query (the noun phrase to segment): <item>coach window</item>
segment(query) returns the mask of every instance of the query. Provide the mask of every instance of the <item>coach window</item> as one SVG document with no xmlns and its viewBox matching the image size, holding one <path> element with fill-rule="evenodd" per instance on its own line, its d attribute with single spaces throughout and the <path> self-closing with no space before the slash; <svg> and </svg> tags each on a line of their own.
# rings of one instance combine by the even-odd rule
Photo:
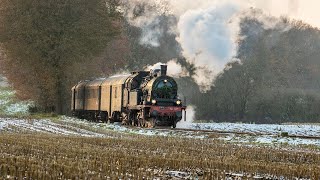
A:
<svg viewBox="0 0 320 180">
<path fill-rule="evenodd" d="M 117 98 L 117 87 L 115 87 L 115 98 Z"/>
</svg>

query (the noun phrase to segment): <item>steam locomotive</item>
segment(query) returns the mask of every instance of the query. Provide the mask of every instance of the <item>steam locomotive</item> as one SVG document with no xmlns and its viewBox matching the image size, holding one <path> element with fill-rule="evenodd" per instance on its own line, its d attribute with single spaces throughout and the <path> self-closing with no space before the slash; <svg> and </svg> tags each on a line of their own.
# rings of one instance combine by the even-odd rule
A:
<svg viewBox="0 0 320 180">
<path fill-rule="evenodd" d="M 161 65 L 161 69 L 157 69 L 149 71 L 132 72 L 131 74 L 111 76 L 111 77 L 103 79 L 97 79 L 89 81 L 81 81 L 72 88 L 72 97 L 71 108 L 73 115 L 79 118 L 84 118 L 95 121 L 110 122 L 122 122 L 122 124 L 144 127 L 167 126 L 171 126 L 175 128 L 177 123 L 181 120 L 186 108 L 183 104 L 177 93 L 178 87 L 176 81 L 171 77 L 167 75 L 167 65 Z"/>
</svg>

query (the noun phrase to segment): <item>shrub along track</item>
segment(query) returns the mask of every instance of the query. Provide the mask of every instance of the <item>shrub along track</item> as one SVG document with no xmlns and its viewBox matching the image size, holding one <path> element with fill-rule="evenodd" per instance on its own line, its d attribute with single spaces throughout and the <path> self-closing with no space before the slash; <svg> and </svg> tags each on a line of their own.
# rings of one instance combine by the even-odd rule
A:
<svg viewBox="0 0 320 180">
<path fill-rule="evenodd" d="M 168 178 L 168 170 L 176 170 L 186 172 L 191 178 L 196 176 L 200 179 L 218 179 L 225 178 L 229 172 L 245 172 L 245 175 L 251 177 L 256 173 L 260 173 L 264 176 L 283 176 L 291 179 L 294 177 L 303 177 L 313 179 L 320 179 L 320 154 L 312 152 L 299 152 L 277 149 L 266 147 L 252 147 L 235 145 L 212 139 L 199 139 L 171 137 L 149 136 L 122 133 L 121 136 L 115 136 L 111 138 L 100 138 L 52 135 L 48 134 L 27 134 L 5 133 L 0 135 L 0 179 L 10 178 L 55 179 L 105 179 L 109 177 L 111 179 L 141 179 L 144 177 L 153 177 Z"/>
</svg>

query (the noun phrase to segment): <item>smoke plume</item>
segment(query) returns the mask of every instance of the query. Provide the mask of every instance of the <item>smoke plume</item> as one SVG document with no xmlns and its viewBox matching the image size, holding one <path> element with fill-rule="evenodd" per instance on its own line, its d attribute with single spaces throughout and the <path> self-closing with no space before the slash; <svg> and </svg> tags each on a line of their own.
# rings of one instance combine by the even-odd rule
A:
<svg viewBox="0 0 320 180">
<path fill-rule="evenodd" d="M 167 75 L 174 77 L 181 77 L 186 76 L 188 75 L 186 69 L 181 66 L 175 59 L 168 61 L 167 63 L 163 63 L 159 62 L 153 65 L 150 65 L 145 68 L 146 71 L 151 70 L 160 69 L 161 67 L 161 65 L 167 65 Z"/>
<path fill-rule="evenodd" d="M 194 119 L 195 113 L 195 107 L 194 107 L 190 105 L 190 106 L 187 107 L 186 112 L 186 121 L 184 121 L 185 117 L 184 119 L 184 113 L 182 119 L 182 120 L 177 123 L 177 128 L 190 128 L 190 126 L 192 123 Z"/>
<path fill-rule="evenodd" d="M 318 9 L 320 2 L 313 0 L 304 1 L 300 0 L 240 0 L 236 1 L 232 0 L 201 0 L 197 1 L 181 0 L 122 0 L 124 5 L 124 11 L 128 20 L 131 25 L 141 28 L 142 32 L 140 43 L 149 46 L 159 47 L 159 41 L 164 33 L 176 34 L 176 41 L 181 45 L 181 55 L 185 57 L 189 63 L 193 64 L 196 68 L 195 73 L 193 77 L 203 90 L 209 90 L 216 76 L 224 70 L 226 63 L 236 60 L 238 48 L 238 43 L 243 37 L 239 36 L 241 19 L 247 17 L 251 17 L 256 19 L 263 24 L 266 29 L 271 28 L 278 28 L 287 31 L 290 27 L 282 25 L 278 18 L 281 16 L 286 16 L 292 19 L 302 20 L 314 26 L 320 27 L 320 16 Z M 171 22 L 169 30 L 162 29 L 159 19 L 163 16 L 173 16 L 177 19 L 177 23 Z M 258 9 L 262 13 L 256 13 Z"/>
<path fill-rule="evenodd" d="M 197 69 L 194 78 L 199 85 L 205 90 L 209 89 L 215 76 L 223 70 L 224 66 L 236 55 L 237 49 L 237 44 L 235 43 L 238 36 L 239 28 L 238 22 L 232 21 L 233 16 L 238 12 L 238 7 L 232 4 L 225 4 L 221 6 L 210 7 L 206 9 L 191 10 L 185 13 L 181 16 L 177 26 L 177 31 L 180 33 L 176 40 L 180 43 L 183 50 L 182 55 L 190 62 L 196 65 Z"/>
</svg>

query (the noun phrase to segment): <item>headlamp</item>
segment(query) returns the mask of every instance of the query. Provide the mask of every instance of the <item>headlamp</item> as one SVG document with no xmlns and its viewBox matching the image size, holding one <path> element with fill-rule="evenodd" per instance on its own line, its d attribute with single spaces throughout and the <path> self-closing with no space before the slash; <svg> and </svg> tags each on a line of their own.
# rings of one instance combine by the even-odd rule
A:
<svg viewBox="0 0 320 180">
<path fill-rule="evenodd" d="M 156 104 L 156 100 L 154 99 L 150 102 L 152 102 L 152 104 Z"/>
<path fill-rule="evenodd" d="M 178 105 L 182 104 L 181 103 L 181 100 L 177 100 L 176 103 Z"/>
</svg>

